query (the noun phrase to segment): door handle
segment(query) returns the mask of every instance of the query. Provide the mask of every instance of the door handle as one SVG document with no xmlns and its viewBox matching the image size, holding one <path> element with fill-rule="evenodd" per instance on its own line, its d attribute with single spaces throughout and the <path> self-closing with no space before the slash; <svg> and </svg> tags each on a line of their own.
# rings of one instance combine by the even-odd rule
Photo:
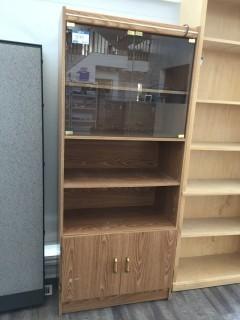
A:
<svg viewBox="0 0 240 320">
<path fill-rule="evenodd" d="M 128 273 L 130 272 L 130 259 L 128 256 L 125 261 L 125 272 Z"/>
<path fill-rule="evenodd" d="M 116 258 L 114 258 L 113 263 L 113 272 L 116 273 L 118 272 L 118 259 Z"/>
</svg>

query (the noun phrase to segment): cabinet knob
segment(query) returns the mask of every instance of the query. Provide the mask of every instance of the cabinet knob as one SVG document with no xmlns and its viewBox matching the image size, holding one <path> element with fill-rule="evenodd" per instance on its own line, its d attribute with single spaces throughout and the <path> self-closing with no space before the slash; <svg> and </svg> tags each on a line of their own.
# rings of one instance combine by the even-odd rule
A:
<svg viewBox="0 0 240 320">
<path fill-rule="evenodd" d="M 131 258 L 127 257 L 125 263 L 125 272 L 128 273 L 130 272 L 130 259 Z"/>
<path fill-rule="evenodd" d="M 113 263 L 113 272 L 116 273 L 118 272 L 118 259 L 116 258 L 114 258 Z"/>
</svg>

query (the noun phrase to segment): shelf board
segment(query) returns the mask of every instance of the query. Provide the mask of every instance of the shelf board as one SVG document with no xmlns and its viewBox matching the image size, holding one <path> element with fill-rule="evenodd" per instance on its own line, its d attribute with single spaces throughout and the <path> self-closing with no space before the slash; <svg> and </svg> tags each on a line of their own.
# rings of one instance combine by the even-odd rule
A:
<svg viewBox="0 0 240 320">
<path fill-rule="evenodd" d="M 97 135 L 71 135 L 65 135 L 65 140 L 100 140 L 119 141 L 154 141 L 173 142 L 183 142 L 186 140 L 183 138 L 165 138 L 161 137 L 133 136 L 113 136 L 103 135 L 105 136 Z"/>
<path fill-rule="evenodd" d="M 183 224 L 182 231 L 182 238 L 202 237 L 215 236 L 239 235 L 240 235 L 240 218 L 233 217 L 231 218 L 213 218 L 191 219 L 185 219 Z"/>
<path fill-rule="evenodd" d="M 217 142 L 213 143 L 209 142 L 193 142 L 191 146 L 191 150 L 202 151 L 231 151 L 240 151 L 240 143 L 225 143 Z"/>
<path fill-rule="evenodd" d="M 188 184 L 186 188 L 183 193 L 185 195 L 190 196 L 217 195 L 240 195 L 240 180 L 228 179 L 216 179 L 212 180 L 202 179 L 200 180 L 189 180 Z"/>
<path fill-rule="evenodd" d="M 64 236 L 99 234 L 116 233 L 154 230 L 165 229 L 175 229 L 175 227 L 166 216 L 162 214 L 156 208 L 148 207 L 125 207 L 121 208 L 90 208 L 86 209 L 65 211 L 64 216 Z"/>
<path fill-rule="evenodd" d="M 110 188 L 133 187 L 147 187 L 170 186 L 179 186 L 179 181 L 160 172 L 155 169 L 101 169 L 97 170 L 93 169 L 86 170 L 86 169 L 81 170 L 75 169 L 67 169 L 65 174 L 64 187 L 65 189 L 70 188 Z"/>
<path fill-rule="evenodd" d="M 237 254 L 228 254 L 205 256 L 185 258 L 181 258 L 179 264 L 176 281 L 173 285 L 173 290 L 178 291 L 199 288 L 229 284 L 240 283 L 240 254 L 236 253 Z"/>
<path fill-rule="evenodd" d="M 102 89 L 110 90 L 129 91 L 136 92 L 143 93 L 141 92 L 154 93 L 172 94 L 175 95 L 185 95 L 188 93 L 185 91 L 168 90 L 162 89 L 142 88 L 140 91 L 137 87 L 117 86 L 101 85 L 102 84 L 91 83 L 71 82 L 67 81 L 66 84 L 66 86 L 71 87 L 77 87 L 81 88 L 81 87 L 85 88 Z"/>
<path fill-rule="evenodd" d="M 240 101 L 223 100 L 219 100 L 207 99 L 198 99 L 197 102 L 199 104 L 214 104 L 225 105 L 240 106 Z"/>
<path fill-rule="evenodd" d="M 204 37 L 204 49 L 217 50 L 230 52 L 228 53 L 239 53 L 240 51 L 240 42 L 238 41 L 234 41 L 225 39 L 221 39 L 212 37 Z"/>
</svg>

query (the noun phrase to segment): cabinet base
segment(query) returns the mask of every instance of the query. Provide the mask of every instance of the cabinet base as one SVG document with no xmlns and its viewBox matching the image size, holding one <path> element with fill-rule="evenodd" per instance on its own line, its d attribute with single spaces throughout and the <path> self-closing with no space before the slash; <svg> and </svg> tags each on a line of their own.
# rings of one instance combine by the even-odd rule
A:
<svg viewBox="0 0 240 320">
<path fill-rule="evenodd" d="M 140 302 L 151 301 L 155 300 L 168 299 L 169 295 L 169 289 L 165 289 L 163 290 L 155 291 L 142 293 L 130 294 L 118 296 L 113 296 L 109 297 L 92 299 L 86 300 L 67 302 L 62 304 L 62 313 L 74 312 L 93 309 L 108 307 L 117 305 L 135 303 Z"/>
</svg>

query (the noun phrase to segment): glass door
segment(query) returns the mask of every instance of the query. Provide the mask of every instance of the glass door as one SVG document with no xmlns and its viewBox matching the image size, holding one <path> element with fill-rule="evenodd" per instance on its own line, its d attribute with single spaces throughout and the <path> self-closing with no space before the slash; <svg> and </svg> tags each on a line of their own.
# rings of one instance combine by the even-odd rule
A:
<svg viewBox="0 0 240 320">
<path fill-rule="evenodd" d="M 189 43 L 188 39 L 153 35 L 135 31 L 80 25 L 68 23 L 66 33 L 66 126 L 65 130 L 74 132 L 72 134 L 89 135 L 118 136 L 176 137 L 185 133 L 185 127 L 190 80 L 194 51 L 194 45 Z"/>
</svg>

